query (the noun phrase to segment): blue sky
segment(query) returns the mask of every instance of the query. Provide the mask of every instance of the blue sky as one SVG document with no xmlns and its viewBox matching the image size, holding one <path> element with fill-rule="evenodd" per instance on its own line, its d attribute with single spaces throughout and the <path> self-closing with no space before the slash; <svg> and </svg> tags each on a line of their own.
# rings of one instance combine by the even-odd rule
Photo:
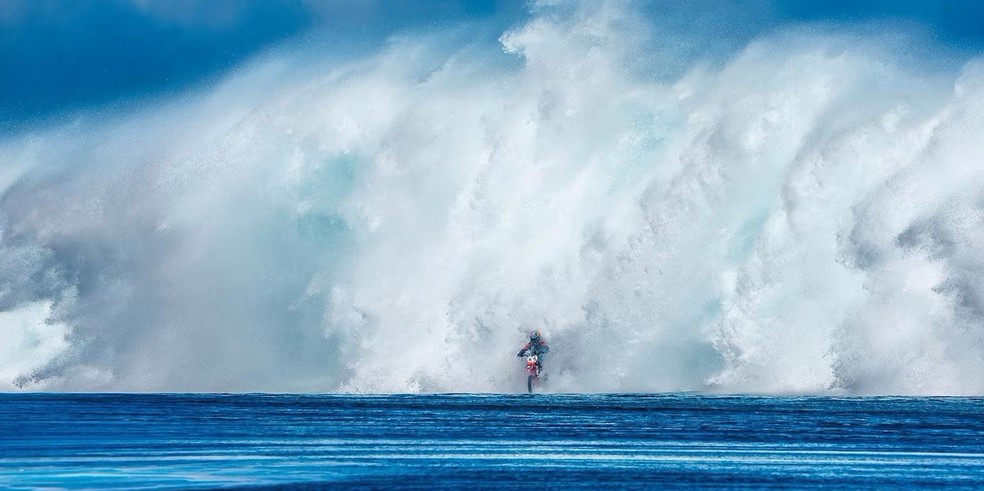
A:
<svg viewBox="0 0 984 491">
<path fill-rule="evenodd" d="M 853 1 L 837 0 L 783 0 L 775 2 L 779 13 L 788 18 L 800 20 L 823 20 L 852 21 L 885 18 L 911 20 L 926 24 L 942 42 L 976 46 L 984 45 L 984 2 L 977 0 L 857 0 Z"/>
<path fill-rule="evenodd" d="M 119 104 L 208 82 L 260 51 L 311 32 L 328 33 L 336 39 L 358 39 L 369 44 L 384 39 L 386 34 L 408 27 L 423 28 L 443 23 L 477 20 L 498 22 L 504 30 L 524 17 L 525 2 L 498 0 L 426 0 L 411 2 L 393 0 L 0 0 L 0 63 L 6 76 L 0 77 L 0 132 L 85 107 Z M 738 43 L 779 24 L 802 22 L 854 23 L 875 20 L 905 20 L 924 25 L 939 43 L 974 50 L 984 46 L 984 2 L 977 0 L 748 0 L 731 4 L 727 31 Z M 651 1 L 652 13 L 704 9 L 690 0 Z M 712 1 L 695 3 L 720 9 L 723 3 Z"/>
</svg>

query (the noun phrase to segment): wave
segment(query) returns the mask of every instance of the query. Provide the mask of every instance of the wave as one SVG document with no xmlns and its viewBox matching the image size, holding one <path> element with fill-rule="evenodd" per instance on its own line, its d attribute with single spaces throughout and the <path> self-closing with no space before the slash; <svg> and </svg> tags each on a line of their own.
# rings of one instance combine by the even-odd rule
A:
<svg viewBox="0 0 984 491">
<path fill-rule="evenodd" d="M 979 141 L 984 131 L 984 65 L 972 59 L 953 69 L 912 61 L 911 41 L 870 32 L 783 26 L 722 57 L 695 57 L 685 38 L 625 4 L 589 2 L 574 6 L 536 5 L 528 21 L 489 43 L 470 38 L 471 26 L 393 36 L 377 51 L 342 62 L 324 59 L 316 48 L 284 50 L 257 59 L 219 84 L 131 111 L 82 114 L 72 123 L 15 134 L 0 141 L 0 228 L 0 315 L 6 328 L 0 342 L 0 385 L 38 390 L 220 390 L 402 392 L 522 390 L 516 352 L 529 328 L 543 331 L 551 343 L 551 391 L 675 391 L 984 394 L 984 158 Z"/>
</svg>

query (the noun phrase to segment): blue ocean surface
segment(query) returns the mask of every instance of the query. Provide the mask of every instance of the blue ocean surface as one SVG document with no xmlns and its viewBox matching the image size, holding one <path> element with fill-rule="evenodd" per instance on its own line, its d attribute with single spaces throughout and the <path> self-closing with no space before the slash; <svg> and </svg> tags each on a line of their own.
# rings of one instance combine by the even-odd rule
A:
<svg viewBox="0 0 984 491">
<path fill-rule="evenodd" d="M 812 488 L 906 488 L 936 485 L 984 488 L 984 398 L 710 396 L 687 394 L 631 395 L 463 395 L 73 394 L 19 393 L 0 395 L 0 487 L 8 489 L 69 489 L 316 488 L 495 489 Z"/>
</svg>

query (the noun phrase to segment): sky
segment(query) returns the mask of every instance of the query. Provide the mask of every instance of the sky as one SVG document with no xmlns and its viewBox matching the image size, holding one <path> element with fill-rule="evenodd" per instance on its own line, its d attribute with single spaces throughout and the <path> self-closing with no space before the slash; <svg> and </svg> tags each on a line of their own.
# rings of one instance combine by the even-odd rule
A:
<svg viewBox="0 0 984 491">
<path fill-rule="evenodd" d="M 89 105 L 111 104 L 184 88 L 212 80 L 254 55 L 284 42 L 310 35 L 328 34 L 332 41 L 378 39 L 409 25 L 426 25 L 508 13 L 513 19 L 523 6 L 494 1 L 459 2 L 442 0 L 426 0 L 422 2 L 380 1 L 224 0 L 205 1 L 185 0 L 4 0 L 0 2 L 0 62 L 9 76 L 0 77 L 0 125 L 16 126 Z"/>
<path fill-rule="evenodd" d="M 207 0 L 1 0 L 0 5 L 0 63 L 7 75 L 0 78 L 0 131 L 10 131 L 89 106 L 119 105 L 213 81 L 257 54 L 286 44 L 320 39 L 329 51 L 333 44 L 377 44 L 400 29 L 425 29 L 436 24 L 496 19 L 506 28 L 524 18 L 530 6 L 520 0 L 425 0 L 417 2 L 394 0 L 351 1 L 339 0 Z M 984 47 L 984 2 L 973 0 L 748 0 L 730 3 L 734 15 L 722 24 L 733 42 L 745 40 L 777 26 L 790 23 L 852 23 L 878 21 L 906 21 L 925 28 L 940 43 L 965 49 Z M 692 10 L 690 18 L 701 19 L 702 2 L 671 0 L 644 2 L 650 12 L 659 17 L 661 11 Z"/>
</svg>

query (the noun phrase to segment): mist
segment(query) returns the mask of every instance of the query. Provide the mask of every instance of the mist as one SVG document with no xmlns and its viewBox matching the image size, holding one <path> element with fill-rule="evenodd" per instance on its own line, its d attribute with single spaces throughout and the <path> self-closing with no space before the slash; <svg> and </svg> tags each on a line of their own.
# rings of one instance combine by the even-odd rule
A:
<svg viewBox="0 0 984 491">
<path fill-rule="evenodd" d="M 516 392 L 523 373 L 515 355 L 530 329 L 540 329 L 550 342 L 548 390 L 560 392 L 696 391 L 773 393 L 984 394 L 984 233 L 984 63 L 965 52 L 926 57 L 942 49 L 917 32 L 904 35 L 886 25 L 781 24 L 710 47 L 715 21 L 696 33 L 680 28 L 685 9 L 661 15 L 624 2 L 542 3 L 531 5 L 528 18 L 488 37 L 480 20 L 391 34 L 376 48 L 341 57 L 317 43 L 293 43 L 259 54 L 219 79 L 130 108 L 83 110 L 71 118 L 5 135 L 0 144 L 0 390 L 118 391 Z"/>
</svg>

